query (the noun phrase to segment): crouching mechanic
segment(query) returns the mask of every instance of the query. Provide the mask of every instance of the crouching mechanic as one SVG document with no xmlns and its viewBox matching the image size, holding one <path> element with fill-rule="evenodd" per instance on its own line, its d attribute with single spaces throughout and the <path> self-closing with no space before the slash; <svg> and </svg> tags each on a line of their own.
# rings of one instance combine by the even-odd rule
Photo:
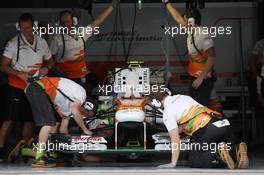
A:
<svg viewBox="0 0 264 175">
<path fill-rule="evenodd" d="M 85 125 L 83 119 L 83 113 L 87 109 L 85 103 L 86 98 L 86 94 L 85 89 L 76 83 L 71 80 L 63 78 L 45 77 L 33 82 L 29 84 L 25 91 L 28 99 L 32 108 L 34 119 L 36 125 L 41 127 L 39 134 L 38 143 L 38 147 L 35 155 L 35 159 L 31 167 L 55 167 L 56 165 L 54 160 L 45 155 L 45 148 L 47 140 L 49 135 L 56 125 L 56 117 L 54 108 L 61 117 L 61 125 L 59 129 L 60 133 L 68 133 L 68 125 L 70 117 L 73 117 L 76 122 L 85 134 L 92 135 L 92 133 Z"/>
<path fill-rule="evenodd" d="M 226 165 L 229 169 L 239 168 L 248 168 L 249 162 L 247 155 L 247 147 L 245 143 L 237 144 L 237 149 L 234 148 L 232 134 L 229 121 L 221 116 L 222 115 L 200 104 L 189 96 L 183 95 L 170 95 L 172 94 L 168 91 L 163 92 L 153 93 L 151 103 L 155 107 L 163 109 L 163 121 L 169 133 L 171 140 L 171 149 L 172 151 L 171 162 L 172 163 L 158 166 L 161 168 L 172 168 L 176 167 L 180 151 L 180 138 L 179 134 L 181 131 L 192 137 L 190 145 L 191 147 L 189 157 L 191 167 L 196 168 L 218 168 Z M 235 164 L 231 155 L 230 154 L 233 150 L 237 150 L 237 164 Z"/>
</svg>

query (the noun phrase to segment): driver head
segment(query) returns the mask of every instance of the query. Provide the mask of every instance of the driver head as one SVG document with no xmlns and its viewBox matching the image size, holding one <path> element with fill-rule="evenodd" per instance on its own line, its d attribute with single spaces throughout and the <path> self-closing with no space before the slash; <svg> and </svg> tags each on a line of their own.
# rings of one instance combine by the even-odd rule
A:
<svg viewBox="0 0 264 175">
<path fill-rule="evenodd" d="M 166 88 L 162 91 L 156 92 L 151 94 L 150 97 L 150 104 L 153 106 L 157 108 L 162 108 L 163 106 L 163 101 L 167 96 L 171 96 L 172 94 L 172 92 L 167 88 Z"/>
<path fill-rule="evenodd" d="M 95 106 L 93 102 L 88 100 L 87 100 L 82 104 L 81 109 L 82 110 L 80 110 L 82 114 L 86 117 L 89 117 L 94 116 L 95 112 L 94 113 L 95 107 Z"/>
</svg>

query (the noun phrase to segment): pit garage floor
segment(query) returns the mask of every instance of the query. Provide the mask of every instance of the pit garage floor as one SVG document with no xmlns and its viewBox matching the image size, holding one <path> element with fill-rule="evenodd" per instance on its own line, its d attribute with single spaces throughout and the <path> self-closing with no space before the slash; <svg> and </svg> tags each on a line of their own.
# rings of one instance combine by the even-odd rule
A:
<svg viewBox="0 0 264 175">
<path fill-rule="evenodd" d="M 154 161 L 145 163 L 143 162 L 115 163 L 111 162 L 97 163 L 91 163 L 79 164 L 75 166 L 71 167 L 61 167 L 41 169 L 31 169 L 30 163 L 24 164 L 25 163 L 5 164 L 0 164 L 0 174 L 4 174 L 27 175 L 54 174 L 63 175 L 90 175 L 88 174 L 97 175 L 119 175 L 123 174 L 132 175 L 138 174 L 139 175 L 181 175 L 179 174 L 188 175 L 213 175 L 211 174 L 220 175 L 233 174 L 238 175 L 242 175 L 259 174 L 264 175 L 264 153 L 258 153 L 249 155 L 250 161 L 250 168 L 245 170 L 238 170 L 216 169 L 199 169 L 189 168 L 185 166 L 179 166 L 175 169 L 161 169 L 157 168 L 158 165 L 169 161 L 158 157 Z"/>
</svg>

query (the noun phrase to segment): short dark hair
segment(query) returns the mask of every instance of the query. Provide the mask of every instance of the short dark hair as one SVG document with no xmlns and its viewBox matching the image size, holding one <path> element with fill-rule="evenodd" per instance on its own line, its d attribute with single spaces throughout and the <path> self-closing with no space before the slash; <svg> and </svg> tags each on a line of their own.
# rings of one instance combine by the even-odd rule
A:
<svg viewBox="0 0 264 175">
<path fill-rule="evenodd" d="M 186 17 L 188 18 L 193 17 L 195 20 L 195 24 L 200 25 L 201 25 L 201 14 L 199 10 L 195 8 L 193 9 L 188 9 L 185 14 Z"/>
<path fill-rule="evenodd" d="M 25 13 L 21 14 L 18 20 L 19 26 L 21 22 L 27 21 L 31 21 L 32 25 L 34 24 L 34 19 L 32 14 L 28 13 Z"/>
<path fill-rule="evenodd" d="M 61 16 L 63 16 L 65 14 L 70 14 L 73 18 L 73 12 L 70 10 L 64 10 L 60 12 L 58 16 L 60 21 Z"/>
</svg>

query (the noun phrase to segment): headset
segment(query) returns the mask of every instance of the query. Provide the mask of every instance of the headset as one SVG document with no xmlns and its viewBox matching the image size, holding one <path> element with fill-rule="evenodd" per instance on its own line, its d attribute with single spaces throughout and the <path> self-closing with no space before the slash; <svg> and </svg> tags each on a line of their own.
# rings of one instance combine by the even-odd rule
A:
<svg viewBox="0 0 264 175">
<path fill-rule="evenodd" d="M 33 15 L 29 13 L 25 13 L 21 14 L 18 20 L 15 25 L 17 30 L 18 31 L 22 30 L 20 28 L 20 22 L 25 20 L 26 19 L 30 20 L 32 22 L 32 26 L 33 28 L 37 28 L 38 26 L 38 21 L 34 20 Z"/>
<path fill-rule="evenodd" d="M 187 23 L 188 27 L 192 28 L 193 26 L 194 28 L 195 24 L 201 25 L 201 15 L 199 11 L 195 6 L 195 8 L 191 6 L 191 7 L 188 8 L 190 9 L 187 9 L 185 14 L 184 17 L 187 18 Z M 197 48 L 194 38 L 194 33 L 196 32 L 191 32 L 191 37 L 193 45 L 196 51 L 201 55 L 202 55 L 202 52 Z"/>
<path fill-rule="evenodd" d="M 16 23 L 16 28 L 18 32 L 19 30 L 19 33 L 17 39 L 17 55 L 15 64 L 12 66 L 15 66 L 18 62 L 19 61 L 20 47 L 21 39 L 22 39 L 24 43 L 25 43 L 25 42 L 21 36 L 20 22 L 26 20 L 30 20 L 32 23 L 32 27 L 34 28 L 38 28 L 38 21 L 34 20 L 33 16 L 31 15 L 33 14 L 28 13 L 24 13 L 22 14 L 21 14 L 17 22 Z M 37 50 L 37 41 L 35 47 L 33 50 L 35 53 Z"/>
<path fill-rule="evenodd" d="M 72 23 L 73 27 L 74 27 L 78 26 L 79 22 L 78 17 L 74 16 L 72 11 L 68 10 L 63 10 L 65 11 L 61 11 L 58 16 L 58 24 L 61 25 L 60 22 L 60 20 L 61 16 L 67 13 L 71 15 L 73 24 Z M 63 34 L 61 34 L 63 46 L 63 49 L 62 54 L 60 58 L 61 60 L 65 55 L 65 38 Z M 86 45 L 85 41 L 83 37 L 81 37 L 83 44 L 84 48 L 84 52 L 86 49 Z"/>
<path fill-rule="evenodd" d="M 149 103 L 153 106 L 157 108 L 161 108 L 162 104 L 160 100 L 152 96 L 150 96 L 151 98 L 151 102 Z M 167 88 L 165 88 L 164 91 L 167 96 L 172 96 L 172 92 Z"/>
</svg>

